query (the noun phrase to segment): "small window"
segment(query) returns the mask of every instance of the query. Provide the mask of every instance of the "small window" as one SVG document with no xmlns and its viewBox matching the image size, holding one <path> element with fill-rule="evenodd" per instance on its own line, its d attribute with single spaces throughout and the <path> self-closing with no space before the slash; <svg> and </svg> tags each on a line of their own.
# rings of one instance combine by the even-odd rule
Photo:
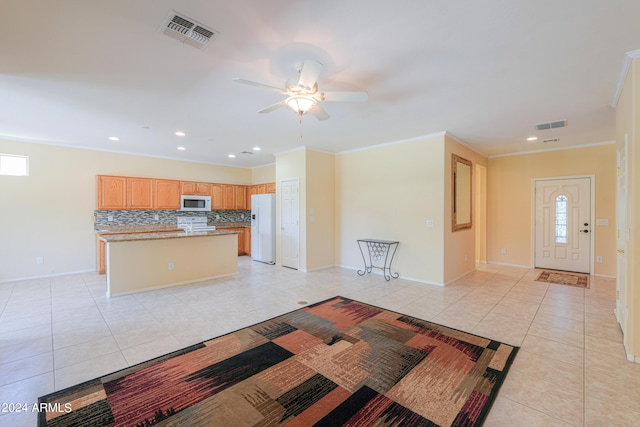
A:
<svg viewBox="0 0 640 427">
<path fill-rule="evenodd" d="M 564 195 L 559 195 L 556 199 L 555 231 L 555 239 L 556 243 L 567 243 L 567 220 L 568 216 L 567 211 L 567 204 L 568 198 Z"/>
<path fill-rule="evenodd" d="M 26 156 L 0 154 L 0 175 L 24 176 L 28 176 L 28 157 Z"/>
</svg>

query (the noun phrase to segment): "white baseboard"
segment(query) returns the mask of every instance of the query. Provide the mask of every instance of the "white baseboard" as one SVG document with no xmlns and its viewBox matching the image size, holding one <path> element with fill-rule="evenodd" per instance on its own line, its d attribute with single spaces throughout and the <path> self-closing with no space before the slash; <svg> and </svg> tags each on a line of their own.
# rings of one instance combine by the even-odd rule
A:
<svg viewBox="0 0 640 427">
<path fill-rule="evenodd" d="M 38 279 L 58 277 L 62 276 L 80 274 L 91 273 L 96 271 L 94 268 L 89 270 L 83 270 L 66 272 L 60 273 L 56 273 L 45 275 L 33 276 L 16 278 L 12 279 L 6 279 L 0 280 L 0 283 L 18 282 L 23 281 Z"/>
<path fill-rule="evenodd" d="M 515 264 L 505 263 L 490 261 L 486 263 L 489 264 L 491 264 L 504 266 L 509 267 L 514 267 L 521 268 L 532 269 L 535 267 L 528 265 L 521 265 Z"/>
<path fill-rule="evenodd" d="M 595 274 L 592 276 L 596 277 L 612 279 L 616 279 L 616 276 L 612 276 L 604 275 Z"/>
<path fill-rule="evenodd" d="M 418 283 L 433 285 L 438 286 L 445 286 L 445 284 L 443 283 L 428 281 L 424 280 L 401 275 L 398 279 L 401 279 Z M 356 267 L 352 266 L 342 265 L 335 265 L 338 267 L 347 269 L 352 270 L 363 270 L 363 266 Z M 378 270 L 373 270 L 370 274 L 382 275 L 382 271 Z"/>
</svg>

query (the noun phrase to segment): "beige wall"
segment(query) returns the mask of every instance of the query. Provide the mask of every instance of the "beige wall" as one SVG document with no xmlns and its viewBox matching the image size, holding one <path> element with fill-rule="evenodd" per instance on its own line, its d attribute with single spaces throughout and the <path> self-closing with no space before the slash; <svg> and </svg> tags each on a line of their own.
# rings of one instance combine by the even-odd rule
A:
<svg viewBox="0 0 640 427">
<path fill-rule="evenodd" d="M 235 168 L 172 160 L 20 142 L 0 140 L 0 153 L 29 156 L 30 175 L 26 177 L 0 176 L 0 281 L 39 276 L 91 270 L 95 269 L 95 237 L 93 231 L 93 212 L 96 208 L 96 174 L 107 174 L 177 179 L 240 184 L 251 184 L 251 169 Z M 44 257 L 44 264 L 36 264 L 36 257 Z"/>
<path fill-rule="evenodd" d="M 251 169 L 251 184 L 259 184 L 275 182 L 276 179 L 275 164 L 276 163 L 268 165 Z"/>
<path fill-rule="evenodd" d="M 393 267 L 401 276 L 428 283 L 443 284 L 444 279 L 443 268 L 444 264 L 443 245 L 444 228 L 446 223 L 443 206 L 445 186 L 444 181 L 444 134 L 403 143 L 376 147 L 370 149 L 345 153 L 336 156 L 336 264 L 351 268 L 362 268 L 363 262 L 356 241 L 361 238 L 371 238 L 400 241 Z M 434 228 L 427 228 L 426 220 L 434 220 Z"/>
<path fill-rule="evenodd" d="M 477 203 L 475 192 L 475 178 L 477 165 L 487 166 L 487 158 L 461 144 L 449 136 L 445 136 L 444 175 L 444 218 L 445 222 L 444 229 L 444 282 L 449 283 L 475 269 L 476 249 L 476 229 L 478 225 L 478 219 L 475 213 L 475 207 Z M 452 157 L 453 153 L 472 162 L 473 202 L 472 228 L 453 232 L 452 227 Z"/>
<path fill-rule="evenodd" d="M 603 263 L 595 263 L 595 275 L 614 277 L 616 273 L 615 208 L 616 176 L 616 149 L 613 143 L 577 149 L 572 149 L 490 158 L 488 162 L 487 190 L 488 194 L 487 215 L 487 258 L 489 262 L 532 267 L 533 258 L 532 253 L 533 246 L 532 237 L 533 228 L 532 213 L 532 179 L 537 178 L 564 177 L 584 175 L 595 175 L 595 208 L 594 219 L 609 219 L 609 226 L 592 226 L 595 236 L 595 245 L 592 256 L 603 256 Z M 506 248 L 507 254 L 501 254 L 501 248 Z"/>
<path fill-rule="evenodd" d="M 335 155 L 306 149 L 306 220 L 307 224 L 306 249 L 307 258 L 306 267 L 308 271 L 327 267 L 335 265 Z"/>
<path fill-rule="evenodd" d="M 640 68 L 640 59 L 634 59 L 628 72 L 622 92 L 616 107 L 616 137 L 617 147 L 621 147 L 626 135 L 627 139 L 627 192 L 623 196 L 627 201 L 627 225 L 618 224 L 619 231 L 624 240 L 628 230 L 640 230 L 640 205 L 640 171 L 638 167 L 640 163 L 640 150 L 636 149 L 640 141 Z M 632 239 L 626 239 L 623 246 L 625 253 L 617 256 L 624 258 L 626 265 L 619 278 L 618 288 L 622 290 L 620 304 L 622 313 L 616 313 L 620 316 L 624 316 L 626 310 L 626 330 L 624 336 L 624 343 L 628 359 L 640 361 L 640 249 L 640 237 L 637 232 L 632 232 Z"/>
</svg>

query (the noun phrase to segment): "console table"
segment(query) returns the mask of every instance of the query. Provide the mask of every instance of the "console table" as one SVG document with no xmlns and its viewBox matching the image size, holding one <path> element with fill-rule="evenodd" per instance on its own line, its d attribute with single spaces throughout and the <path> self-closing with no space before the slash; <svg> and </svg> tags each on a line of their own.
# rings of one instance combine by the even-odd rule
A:
<svg viewBox="0 0 640 427">
<path fill-rule="evenodd" d="M 362 276 L 366 273 L 371 273 L 374 268 L 382 270 L 385 278 L 388 282 L 392 278 L 398 278 L 400 274 L 391 272 L 391 265 L 399 243 L 398 241 L 394 241 L 371 239 L 359 239 L 357 241 L 364 263 L 364 270 L 357 270 L 358 275 Z M 374 265 L 377 261 L 379 265 Z M 367 256 L 364 255 L 366 251 Z"/>
</svg>

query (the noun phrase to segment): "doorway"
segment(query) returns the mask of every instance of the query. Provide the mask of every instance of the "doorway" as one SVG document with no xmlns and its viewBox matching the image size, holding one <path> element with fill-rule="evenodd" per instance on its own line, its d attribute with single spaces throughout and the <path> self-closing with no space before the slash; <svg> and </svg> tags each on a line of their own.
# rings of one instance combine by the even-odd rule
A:
<svg viewBox="0 0 640 427">
<path fill-rule="evenodd" d="M 616 301 L 616 308 L 615 310 L 616 318 L 624 334 L 626 333 L 626 323 L 628 312 L 626 302 L 626 274 L 627 270 L 626 259 L 626 243 L 630 233 L 628 225 L 627 191 L 627 177 L 628 163 L 627 156 L 628 137 L 625 133 L 623 142 L 617 146 L 617 182 L 616 205 L 617 249 Z"/>
<path fill-rule="evenodd" d="M 535 258 L 534 267 L 585 273 L 591 273 L 592 221 L 592 200 L 591 196 L 592 182 L 591 176 L 583 178 L 549 179 L 535 180 Z"/>
<path fill-rule="evenodd" d="M 299 221 L 299 178 L 284 180 L 280 183 L 281 204 L 281 266 L 298 269 L 300 264 L 299 255 L 300 240 Z"/>
</svg>

